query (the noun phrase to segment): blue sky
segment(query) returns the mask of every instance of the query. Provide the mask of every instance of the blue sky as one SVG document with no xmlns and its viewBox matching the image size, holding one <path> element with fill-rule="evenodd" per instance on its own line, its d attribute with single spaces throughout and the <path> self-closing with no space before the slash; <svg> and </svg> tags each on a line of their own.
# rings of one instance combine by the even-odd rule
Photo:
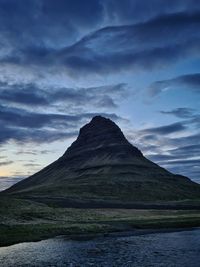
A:
<svg viewBox="0 0 200 267">
<path fill-rule="evenodd" d="M 0 137 L 0 190 L 20 179 L 32 174 L 61 156 L 77 136 L 79 128 L 89 121 L 94 115 L 101 114 L 114 120 L 122 129 L 130 142 L 142 150 L 145 156 L 171 171 L 185 175 L 200 183 L 200 128 L 200 3 L 196 0 L 165 0 L 140 1 L 136 0 L 58 0 L 0 0 L 0 122 L 1 126 Z"/>
</svg>

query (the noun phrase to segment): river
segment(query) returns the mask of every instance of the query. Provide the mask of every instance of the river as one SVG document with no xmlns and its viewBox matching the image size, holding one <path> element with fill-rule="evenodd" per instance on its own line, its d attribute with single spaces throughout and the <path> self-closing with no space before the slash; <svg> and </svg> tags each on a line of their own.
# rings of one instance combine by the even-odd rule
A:
<svg viewBox="0 0 200 267">
<path fill-rule="evenodd" d="M 127 267 L 162 267 L 200 267 L 200 229 L 192 230 L 164 233 L 158 233 L 120 237 L 104 237 L 86 241 L 72 241 L 62 237 L 54 238 L 37 242 L 22 243 L 6 247 L 0 248 L 0 266 L 3 267 L 26 267 L 36 266 L 34 267 L 46 266 L 59 267 L 63 266 L 76 267 L 81 266 L 85 267 L 89 266 L 102 267 Z"/>
</svg>

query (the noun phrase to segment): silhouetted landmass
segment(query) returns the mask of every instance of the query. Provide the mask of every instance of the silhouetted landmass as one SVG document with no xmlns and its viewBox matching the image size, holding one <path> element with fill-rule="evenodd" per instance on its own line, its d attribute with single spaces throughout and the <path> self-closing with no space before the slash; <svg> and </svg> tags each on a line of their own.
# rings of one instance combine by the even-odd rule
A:
<svg viewBox="0 0 200 267">
<path fill-rule="evenodd" d="M 141 151 L 128 142 L 121 130 L 114 122 L 109 119 L 100 116 L 96 116 L 90 122 L 80 129 L 79 135 L 77 139 L 67 150 L 62 157 L 37 173 L 13 186 L 4 192 L 7 194 L 14 195 L 21 195 L 31 197 L 47 197 L 52 198 L 59 197 L 70 199 L 71 202 L 83 201 L 101 203 L 102 201 L 122 203 L 127 202 L 143 201 L 147 202 L 151 201 L 166 201 L 192 199 L 200 198 L 200 185 L 183 176 L 173 174 L 144 157 Z"/>
</svg>

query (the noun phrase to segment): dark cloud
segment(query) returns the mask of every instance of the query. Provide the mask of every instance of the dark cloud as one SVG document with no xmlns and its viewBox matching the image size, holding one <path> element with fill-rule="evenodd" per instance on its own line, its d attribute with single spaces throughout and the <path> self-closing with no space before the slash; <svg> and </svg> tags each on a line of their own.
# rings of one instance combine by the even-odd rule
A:
<svg viewBox="0 0 200 267">
<path fill-rule="evenodd" d="M 55 152 L 55 149 L 54 151 L 52 150 L 48 150 L 46 149 L 42 150 L 30 149 L 32 150 L 28 149 L 30 150 L 22 150 L 16 151 L 16 153 L 14 154 L 19 155 L 30 155 L 35 156 L 33 155 L 37 156 L 39 154 L 48 155 L 46 154 L 51 154 Z"/>
<path fill-rule="evenodd" d="M 0 32 L 3 37 L 2 41 L 9 42 L 10 45 L 20 47 L 32 47 L 33 45 L 37 48 L 54 47 L 61 47 L 74 40 L 79 36 L 79 32 L 83 30 L 91 29 L 100 23 L 103 17 L 103 7 L 100 0 L 87 0 L 87 3 L 80 0 L 59 0 L 59 2 L 52 0 L 21 0 L 17 1 L 13 0 L 0 0 Z"/>
<path fill-rule="evenodd" d="M 41 167 L 41 165 L 36 163 L 25 163 L 24 166 L 27 167 Z"/>
<path fill-rule="evenodd" d="M 20 142 L 50 142 L 61 139 L 72 137 L 77 134 L 78 126 L 79 126 L 96 115 L 101 114 L 117 120 L 121 118 L 116 115 L 111 113 L 99 112 L 87 112 L 87 110 L 95 109 L 101 111 L 109 110 L 116 107 L 121 98 L 127 96 L 126 88 L 126 84 L 120 84 L 86 88 L 59 88 L 55 87 L 49 88 L 42 88 L 34 84 L 10 84 L 1 82 L 0 87 L 0 122 L 2 126 L 0 134 L 0 143 L 2 144 L 10 140 L 14 140 Z M 55 111 L 51 112 L 50 113 L 50 108 Z M 82 111 L 77 110 L 78 106 Z M 45 112 L 48 107 L 48 113 Z M 35 109 L 37 106 L 37 112 Z"/>
<path fill-rule="evenodd" d="M 30 143 L 28 142 L 35 143 L 48 143 L 60 140 L 67 140 L 68 138 L 72 138 L 76 136 L 78 132 L 76 131 L 66 131 L 66 132 L 55 130 L 43 129 L 43 130 L 24 128 L 16 127 L 12 127 L 6 126 L 8 127 L 3 127 L 1 128 L 0 137 L 0 143 L 1 145 L 5 144 L 9 141 L 12 140 L 19 143 Z"/>
<path fill-rule="evenodd" d="M 153 161 L 158 162 L 163 162 L 161 163 L 165 162 L 164 163 L 169 161 L 170 160 L 177 159 L 177 157 L 172 156 L 174 155 L 160 154 L 162 155 L 157 154 L 155 155 L 147 155 L 148 158 Z"/>
<path fill-rule="evenodd" d="M 27 151 L 21 150 L 19 151 L 18 151 L 14 154 L 19 155 L 33 155 L 31 156 L 36 155 L 34 156 L 38 155 L 37 151 Z"/>
<path fill-rule="evenodd" d="M 175 149 L 168 150 L 168 154 L 169 153 L 173 155 L 177 158 L 181 158 L 182 156 L 182 158 L 197 157 L 200 155 L 200 143 L 198 143 L 196 144 L 184 146 L 181 146 Z"/>
<path fill-rule="evenodd" d="M 168 169 L 169 170 L 174 173 L 182 174 L 190 178 L 192 178 L 198 182 L 200 182 L 200 160 L 199 156 L 200 150 L 199 144 L 196 148 L 194 148 L 195 144 L 191 146 L 179 147 L 173 150 L 165 150 L 162 155 L 161 152 L 157 154 L 148 154 L 145 156 L 151 160 L 155 162 L 161 166 Z M 156 152 L 155 148 L 152 152 L 154 151 L 154 153 Z"/>
<path fill-rule="evenodd" d="M 173 133 L 182 131 L 186 129 L 186 127 L 180 122 L 176 122 L 178 123 L 174 123 L 169 125 L 157 127 L 149 128 L 139 131 L 144 134 L 147 134 L 147 137 L 152 139 L 152 134 L 163 135 L 167 135 Z"/>
<path fill-rule="evenodd" d="M 0 107 L 0 123 L 2 123 L 0 134 L 0 144 L 4 144 L 10 140 L 13 140 L 17 142 L 26 142 L 43 143 L 47 143 L 70 138 L 77 136 L 79 126 L 90 120 L 93 116 L 100 115 L 111 118 L 113 120 L 118 121 L 123 119 L 115 114 L 103 113 L 86 113 L 74 115 L 56 114 L 51 114 L 37 113 L 31 112 L 21 109 L 8 108 L 4 107 Z"/>
<path fill-rule="evenodd" d="M 151 85 L 149 91 L 152 96 L 158 95 L 159 94 L 165 90 L 167 89 L 165 88 L 170 89 L 176 87 L 177 89 L 177 87 L 182 89 L 183 87 L 194 92 L 199 93 L 200 93 L 200 73 L 196 73 L 194 74 L 189 74 L 176 77 L 171 79 L 165 80 L 157 81 L 152 84 Z"/>
<path fill-rule="evenodd" d="M 47 94 L 48 93 L 38 88 L 33 84 L 29 84 L 25 85 L 21 84 L 9 85 L 8 83 L 2 82 L 0 84 L 0 102 L 6 103 L 4 102 L 6 102 L 22 104 L 35 106 L 42 105 L 48 105 L 49 103 L 48 99 L 46 96 Z"/>
<path fill-rule="evenodd" d="M 185 160 L 178 160 L 168 161 L 167 163 L 165 162 L 160 162 L 160 164 L 171 165 L 169 166 L 174 165 L 178 165 L 180 166 L 185 165 L 200 166 L 200 159 L 187 159 Z"/>
<path fill-rule="evenodd" d="M 3 161 L 1 162 L 0 160 L 0 166 L 4 166 L 9 165 L 13 163 L 13 161 Z"/>
<path fill-rule="evenodd" d="M 163 13 L 164 14 L 170 13 L 179 12 L 186 10 L 194 11 L 198 9 L 198 0 L 183 0 L 165 1 L 160 2 L 160 0 L 143 1 L 137 0 L 132 1 L 130 0 L 124 0 L 123 2 L 120 0 L 106 0 L 102 2 L 104 2 L 104 6 L 106 10 L 106 14 L 113 20 L 119 23 L 123 21 L 129 23 L 127 22 L 139 21 L 143 21 Z"/>
<path fill-rule="evenodd" d="M 188 120 L 182 121 L 182 124 L 188 125 L 192 125 L 198 129 L 199 129 L 200 123 L 200 114 L 196 113 L 195 110 L 196 109 L 188 108 L 177 108 L 170 111 L 161 111 L 162 114 L 167 115 L 173 115 L 179 118 L 183 118 Z"/>
<path fill-rule="evenodd" d="M 79 88 L 75 89 L 71 88 L 49 88 L 49 90 L 39 87 L 34 84 L 10 84 L 1 82 L 0 87 L 0 122 L 2 126 L 0 134 L 0 143 L 2 144 L 10 140 L 14 140 L 20 142 L 50 142 L 61 139 L 72 137 L 77 134 L 78 127 L 82 124 L 96 115 L 101 114 L 116 120 L 121 119 L 116 115 L 111 113 L 99 112 L 88 112 L 86 111 L 95 108 L 95 110 L 104 111 L 117 107 L 116 101 L 117 102 L 126 95 L 126 85 L 124 84 L 109 85 L 96 87 L 84 88 Z M 81 108 L 81 112 L 77 111 L 77 107 Z M 54 112 L 50 112 L 49 108 L 53 108 Z M 48 113 L 44 112 L 48 107 Z M 35 109 L 37 106 L 37 112 Z"/>
<path fill-rule="evenodd" d="M 190 158 L 198 158 L 200 154 L 200 144 L 195 144 L 197 145 L 190 145 L 181 147 L 181 146 L 174 149 L 166 149 L 164 153 L 166 154 L 149 154 L 148 157 L 152 160 L 154 161 L 163 163 L 168 164 L 170 165 L 173 160 L 173 164 L 180 164 L 181 161 L 187 161 L 187 163 L 194 163 L 197 161 Z"/>
<path fill-rule="evenodd" d="M 143 131 L 139 131 L 139 137 L 136 133 L 132 138 L 134 140 L 136 135 L 137 136 L 138 136 L 138 140 L 137 143 L 140 148 L 143 149 L 143 146 L 146 146 L 146 150 L 148 151 L 148 147 L 151 147 L 153 153 L 156 152 L 155 155 L 159 150 L 162 153 L 163 148 L 165 152 L 170 153 L 172 152 L 168 149 L 179 149 L 185 147 L 188 149 L 188 152 L 186 151 L 185 150 L 186 155 L 187 153 L 189 154 L 189 148 L 191 146 L 197 146 L 197 149 L 200 142 L 200 134 L 199 132 L 194 134 L 192 132 L 187 134 L 186 136 L 174 137 L 173 138 L 163 134 L 154 134 L 154 139 L 149 139 L 147 134 L 146 129 Z M 174 153 L 176 152 L 171 151 Z M 159 149 L 158 150 L 158 151 L 155 150 Z"/>
<path fill-rule="evenodd" d="M 113 108 L 117 107 L 117 103 L 115 103 L 117 100 L 121 99 L 121 95 L 126 96 L 127 92 L 126 88 L 126 84 L 120 83 L 120 84 L 101 86 L 97 87 L 83 88 L 75 88 L 77 89 L 69 88 L 41 88 L 34 84 L 13 84 L 11 85 L 2 81 L 0 84 L 0 103 L 15 104 L 30 106 L 50 106 L 57 103 L 62 103 L 69 108 L 69 105 L 75 106 L 80 105 L 84 106 L 85 105 L 96 106 L 108 108 Z"/>
<path fill-rule="evenodd" d="M 133 68 L 142 69 L 146 69 L 166 66 L 179 60 L 185 58 L 199 54 L 200 46 L 200 36 L 199 32 L 200 22 L 200 12 L 197 8 L 194 12 L 187 8 L 187 12 L 184 8 L 176 13 L 169 13 L 165 12 L 150 18 L 131 25 L 115 26 L 104 27 L 95 31 L 91 31 L 78 41 L 70 46 L 66 45 L 61 47 L 57 45 L 52 48 L 43 41 L 42 44 L 36 46 L 34 43 L 20 49 L 5 53 L 1 59 L 1 63 L 12 63 L 24 66 L 28 66 L 32 65 L 53 67 L 57 72 L 64 68 L 69 75 L 73 76 L 98 73 L 105 74 Z M 96 5 L 105 6 L 105 3 L 101 4 L 95 0 Z M 47 5 L 52 5 L 50 0 Z M 131 1 L 129 1 L 129 5 L 132 6 Z M 20 43 L 27 43 L 21 41 L 20 39 Z M 57 3 L 55 6 L 59 6 Z"/>
<path fill-rule="evenodd" d="M 47 126 L 52 128 L 59 127 L 69 127 L 69 122 L 75 122 L 80 120 L 79 116 L 74 116 L 62 114 L 58 114 L 54 113 L 55 114 L 47 113 L 49 114 L 42 113 L 38 113 L 27 111 L 23 109 L 14 108 L 10 108 L 5 106 L 0 106 L 0 122 L 5 125 L 10 125 L 18 127 L 36 128 L 37 129 L 42 128 Z"/>
<path fill-rule="evenodd" d="M 188 145 L 192 145 L 197 144 L 195 145 L 199 144 L 200 140 L 200 133 L 195 133 L 197 134 L 191 134 L 187 136 L 177 138 L 173 138 L 169 140 L 169 144 L 177 146 L 183 146 L 181 147 Z"/>
<path fill-rule="evenodd" d="M 166 128 L 170 133 L 170 125 L 166 125 L 163 133 L 163 129 L 160 131 L 159 127 L 153 129 L 153 133 L 151 127 L 149 131 L 149 129 L 140 130 L 139 132 L 133 132 L 129 139 L 133 140 L 133 144 L 139 147 L 147 158 L 155 162 L 161 166 L 168 169 L 170 171 L 175 173 L 182 174 L 199 182 L 200 182 L 200 156 L 200 133 L 185 132 L 181 133 L 186 135 L 184 136 L 176 137 L 171 137 L 165 133 Z M 174 136 L 176 132 L 172 132 Z"/>
<path fill-rule="evenodd" d="M 102 25 L 116 23 L 118 24 L 131 23 L 145 20 L 160 14 L 165 14 L 187 10 L 191 12 L 198 9 L 199 5 L 198 1 L 192 0 L 184 0 L 186 1 L 175 0 L 170 3 L 166 2 L 161 4 L 159 0 L 153 0 L 150 2 L 145 2 L 137 0 L 124 0 L 123 3 L 119 0 L 61 0 L 57 1 L 51 0 L 0 0 L 0 32 L 3 38 L 0 42 L 9 44 L 13 46 L 31 48 L 33 45 L 37 48 L 54 47 L 61 47 L 75 40 L 83 33 L 96 29 Z"/>
<path fill-rule="evenodd" d="M 200 13 L 187 14 L 183 12 L 181 13 L 164 15 L 139 24 L 124 26 L 115 26 L 103 28 L 91 34 L 86 36 L 78 42 L 71 46 L 56 52 L 48 54 L 48 61 L 50 58 L 55 65 L 65 67 L 71 75 L 90 73 L 101 73 L 105 74 L 109 72 L 115 72 L 131 68 L 147 69 L 157 67 L 162 67 L 167 64 L 175 62 L 183 57 L 195 55 L 199 53 L 200 41 L 200 35 L 197 34 L 200 23 Z M 29 54 L 26 59 L 29 60 Z"/>
<path fill-rule="evenodd" d="M 164 167 L 173 172 L 173 173 L 182 174 L 190 178 L 193 178 L 193 180 L 199 183 L 200 183 L 200 167 L 199 169 L 200 163 L 200 159 L 198 160 L 183 160 L 165 161 L 158 161 L 159 164 Z"/>
<path fill-rule="evenodd" d="M 162 114 L 169 115 L 173 115 L 180 118 L 192 118 L 197 115 L 194 115 L 195 110 L 191 108 L 177 108 L 175 109 L 174 109 L 170 111 L 161 111 Z"/>
</svg>

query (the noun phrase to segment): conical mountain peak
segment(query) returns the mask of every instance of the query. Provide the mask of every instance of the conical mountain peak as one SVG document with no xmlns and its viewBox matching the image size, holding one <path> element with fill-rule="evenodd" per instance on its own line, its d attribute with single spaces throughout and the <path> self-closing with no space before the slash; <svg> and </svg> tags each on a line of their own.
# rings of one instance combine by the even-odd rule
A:
<svg viewBox="0 0 200 267">
<path fill-rule="evenodd" d="M 78 139 L 80 139 L 84 138 L 85 141 L 91 141 L 90 139 L 96 138 L 98 135 L 98 138 L 101 137 L 101 141 L 110 143 L 114 139 L 119 142 L 128 142 L 124 136 L 122 132 L 118 126 L 111 120 L 107 118 L 100 116 L 94 116 L 91 121 L 80 129 L 80 133 L 79 134 Z"/>
<path fill-rule="evenodd" d="M 139 150 L 131 145 L 125 137 L 123 133 L 119 127 L 111 120 L 107 118 L 100 116 L 94 116 L 89 123 L 83 126 L 80 130 L 79 135 L 77 139 L 67 150 L 63 156 L 73 156 L 76 154 L 81 154 L 87 151 L 97 151 L 102 150 L 106 153 L 112 154 L 116 154 L 116 150 L 124 152 L 128 150 L 134 151 L 138 156 L 142 154 Z"/>
<path fill-rule="evenodd" d="M 139 149 L 130 144 L 118 126 L 111 120 L 100 116 L 96 116 L 87 124 L 80 129 L 79 135 L 75 142 L 68 148 L 64 155 L 54 162 L 37 173 L 6 190 L 5 194 L 22 194 L 28 196 L 44 196 L 64 199 L 64 198 L 72 200 L 76 203 L 77 199 L 83 201 L 99 201 L 100 205 L 105 202 L 120 201 L 120 203 L 136 201 L 154 201 L 192 199 L 196 199 L 200 197 L 200 186 L 194 183 L 185 177 L 174 175 L 161 167 L 145 158 Z"/>
</svg>

